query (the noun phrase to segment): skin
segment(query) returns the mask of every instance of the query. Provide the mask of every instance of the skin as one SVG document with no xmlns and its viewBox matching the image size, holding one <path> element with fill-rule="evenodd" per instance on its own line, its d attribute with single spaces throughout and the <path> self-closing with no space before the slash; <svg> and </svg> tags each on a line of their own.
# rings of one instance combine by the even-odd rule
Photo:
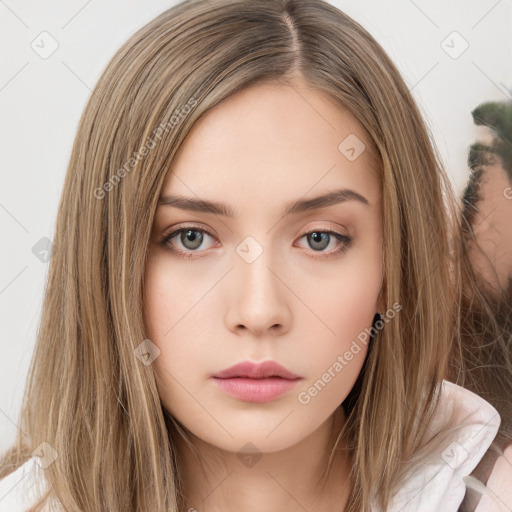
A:
<svg viewBox="0 0 512 512">
<path fill-rule="evenodd" d="M 337 451 L 330 478 L 322 488 L 317 480 L 326 464 L 332 443 L 346 418 L 340 405 L 356 381 L 368 347 L 359 342 L 361 350 L 306 404 L 300 403 L 297 396 L 312 386 L 349 348 L 359 333 L 371 327 L 374 314 L 385 310 L 380 294 L 383 276 L 382 229 L 382 195 L 378 166 L 367 131 L 329 96 L 296 80 L 288 85 L 256 85 L 232 95 L 200 118 L 180 148 L 162 188 L 161 197 L 169 194 L 223 202 L 236 211 L 233 219 L 210 213 L 187 211 L 168 205 L 158 206 L 151 235 L 145 278 L 145 318 L 148 337 L 161 351 L 153 363 L 162 404 L 191 435 L 201 465 L 180 437 L 179 454 L 183 470 L 187 511 L 265 511 L 344 510 L 352 483 L 349 478 L 351 462 L 344 448 Z M 257 362 L 271 359 L 303 378 L 292 390 L 267 403 L 251 403 L 229 396 L 216 386 L 210 375 L 245 360 Z M 285 205 L 294 200 L 311 198 L 341 188 L 353 189 L 367 199 L 368 205 L 352 200 L 282 218 Z M 352 162 L 337 147 L 350 134 L 355 134 L 367 148 Z M 329 258 L 343 244 L 333 236 L 323 242 L 304 234 L 331 229 L 353 239 L 345 251 Z M 176 228 L 189 228 L 190 223 L 199 224 L 203 240 L 190 242 L 178 233 L 165 245 L 161 241 Z M 248 246 L 251 254 L 260 246 L 262 253 L 249 263 L 236 250 Z M 244 454 L 255 453 L 260 457 L 256 462 L 242 462 Z M 170 251 L 169 246 L 194 256 L 190 260 Z M 257 245 L 245 246 L 246 237 L 255 238 Z"/>
<path fill-rule="evenodd" d="M 512 184 L 508 179 L 506 171 L 500 158 L 496 157 L 494 165 L 485 166 L 480 185 L 481 199 L 477 205 L 478 211 L 475 215 L 473 229 L 475 234 L 477 245 L 471 244 L 471 261 L 477 271 L 483 279 L 484 284 L 492 293 L 496 293 L 507 288 L 509 279 L 512 279 L 512 231 L 510 219 L 512 219 Z M 478 140 L 490 146 L 493 141 L 493 134 L 491 130 L 485 127 L 480 127 L 480 135 Z"/>
</svg>

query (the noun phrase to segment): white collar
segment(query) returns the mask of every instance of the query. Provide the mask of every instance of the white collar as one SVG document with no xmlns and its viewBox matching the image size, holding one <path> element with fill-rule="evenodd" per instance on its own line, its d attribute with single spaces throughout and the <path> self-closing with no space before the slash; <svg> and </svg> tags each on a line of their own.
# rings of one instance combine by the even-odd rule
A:
<svg viewBox="0 0 512 512">
<path fill-rule="evenodd" d="M 431 425 L 431 430 L 435 431 L 450 412 L 455 411 L 454 424 L 459 428 L 447 434 L 447 440 L 428 454 L 428 461 L 411 466 L 407 479 L 389 504 L 386 512 L 456 512 L 464 498 L 466 487 L 463 478 L 471 473 L 478 464 L 491 444 L 499 429 L 501 419 L 496 409 L 484 399 L 467 389 L 445 380 L 442 384 L 439 407 L 435 412 Z M 374 506 L 371 512 L 383 512 Z"/>
</svg>

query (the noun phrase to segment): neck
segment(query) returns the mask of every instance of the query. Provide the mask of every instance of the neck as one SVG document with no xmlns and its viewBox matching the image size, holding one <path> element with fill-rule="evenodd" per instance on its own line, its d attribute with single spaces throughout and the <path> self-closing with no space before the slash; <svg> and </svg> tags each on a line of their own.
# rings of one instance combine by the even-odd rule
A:
<svg viewBox="0 0 512 512">
<path fill-rule="evenodd" d="M 183 485 L 186 511 L 223 512 L 243 510 L 247 512 L 267 511 L 274 512 L 285 510 L 291 512 L 308 510 L 336 512 L 342 512 L 345 508 L 352 486 L 350 478 L 351 459 L 343 439 L 338 443 L 329 473 L 325 473 L 331 451 L 345 420 L 344 410 L 340 407 L 314 432 L 297 444 L 282 450 L 270 453 L 252 453 L 248 450 L 241 453 L 228 452 L 203 441 L 188 432 L 192 447 L 180 438 L 178 444 L 178 457 Z"/>
</svg>

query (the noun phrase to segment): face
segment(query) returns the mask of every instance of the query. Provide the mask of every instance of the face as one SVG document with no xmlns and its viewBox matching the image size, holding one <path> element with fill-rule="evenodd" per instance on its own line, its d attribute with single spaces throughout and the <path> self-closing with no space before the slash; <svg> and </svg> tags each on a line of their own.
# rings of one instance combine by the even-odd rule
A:
<svg viewBox="0 0 512 512">
<path fill-rule="evenodd" d="M 383 274 L 381 189 L 378 165 L 370 153 L 370 138 L 361 125 L 327 95 L 296 82 L 292 86 L 258 84 L 233 95 L 202 116 L 181 146 L 162 187 L 150 241 L 144 284 L 146 335 L 161 351 L 153 362 L 162 404 L 194 435 L 217 448 L 235 452 L 250 441 L 263 453 L 281 450 L 300 442 L 330 418 L 350 391 L 360 371 L 368 347 L 357 337 L 371 326 L 375 312 L 384 312 L 379 298 Z M 243 362 L 275 361 L 299 378 L 221 379 L 212 376 L 234 365 Z M 321 202 L 312 199 L 341 190 L 349 191 Z M 224 210 L 204 209 L 206 202 L 222 205 Z"/>
<path fill-rule="evenodd" d="M 477 246 L 470 241 L 470 259 L 477 272 L 483 279 L 484 286 L 491 292 L 496 293 L 500 290 L 506 290 L 512 275 L 512 230 L 510 220 L 512 216 L 512 185 L 509 180 L 501 158 L 497 157 L 492 165 L 485 165 L 478 184 L 478 190 L 479 200 L 477 204 L 472 227 L 475 237 Z M 494 135 L 488 127 L 479 127 L 479 141 L 492 148 Z"/>
</svg>

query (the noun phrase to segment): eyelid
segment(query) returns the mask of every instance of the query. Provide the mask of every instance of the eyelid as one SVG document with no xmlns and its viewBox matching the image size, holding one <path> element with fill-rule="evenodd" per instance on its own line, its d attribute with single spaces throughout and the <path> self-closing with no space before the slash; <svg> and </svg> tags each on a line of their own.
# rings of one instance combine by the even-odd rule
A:
<svg viewBox="0 0 512 512">
<path fill-rule="evenodd" d="M 213 237 L 215 236 L 211 233 L 209 228 L 207 228 L 203 225 L 190 222 L 192 223 L 184 223 L 184 225 L 179 224 L 173 227 L 166 231 L 163 237 L 165 239 L 174 234 L 183 230 L 190 230 L 194 229 L 203 232 L 205 232 Z"/>
<path fill-rule="evenodd" d="M 178 225 L 174 226 L 167 231 L 163 236 L 161 242 L 165 245 L 169 240 L 173 238 L 182 231 L 193 230 L 199 231 L 206 234 L 214 239 L 218 241 L 217 237 L 211 233 L 210 229 L 207 228 L 203 225 L 192 223 L 186 223 L 183 225 Z M 176 250 L 176 252 L 180 252 L 180 250 Z M 195 252 L 200 252 L 199 250 Z M 195 251 L 191 251 L 192 253 Z"/>
<path fill-rule="evenodd" d="M 186 223 L 182 226 L 179 224 L 171 228 L 164 233 L 163 239 L 167 239 L 171 235 L 175 234 L 181 230 L 192 229 L 196 229 L 206 233 L 214 238 L 218 238 L 211 233 L 210 229 L 205 227 L 204 225 L 192 223 Z M 323 226 L 316 226 L 305 230 L 298 236 L 302 237 L 307 234 L 317 231 L 326 232 L 334 232 L 340 235 L 349 237 L 349 235 L 335 228 Z"/>
<path fill-rule="evenodd" d="M 331 232 L 339 234 L 339 235 L 349 237 L 348 233 L 344 233 L 340 230 L 331 226 L 321 226 L 317 225 L 307 229 L 299 236 L 302 237 L 307 234 L 309 234 L 313 232 Z"/>
</svg>

